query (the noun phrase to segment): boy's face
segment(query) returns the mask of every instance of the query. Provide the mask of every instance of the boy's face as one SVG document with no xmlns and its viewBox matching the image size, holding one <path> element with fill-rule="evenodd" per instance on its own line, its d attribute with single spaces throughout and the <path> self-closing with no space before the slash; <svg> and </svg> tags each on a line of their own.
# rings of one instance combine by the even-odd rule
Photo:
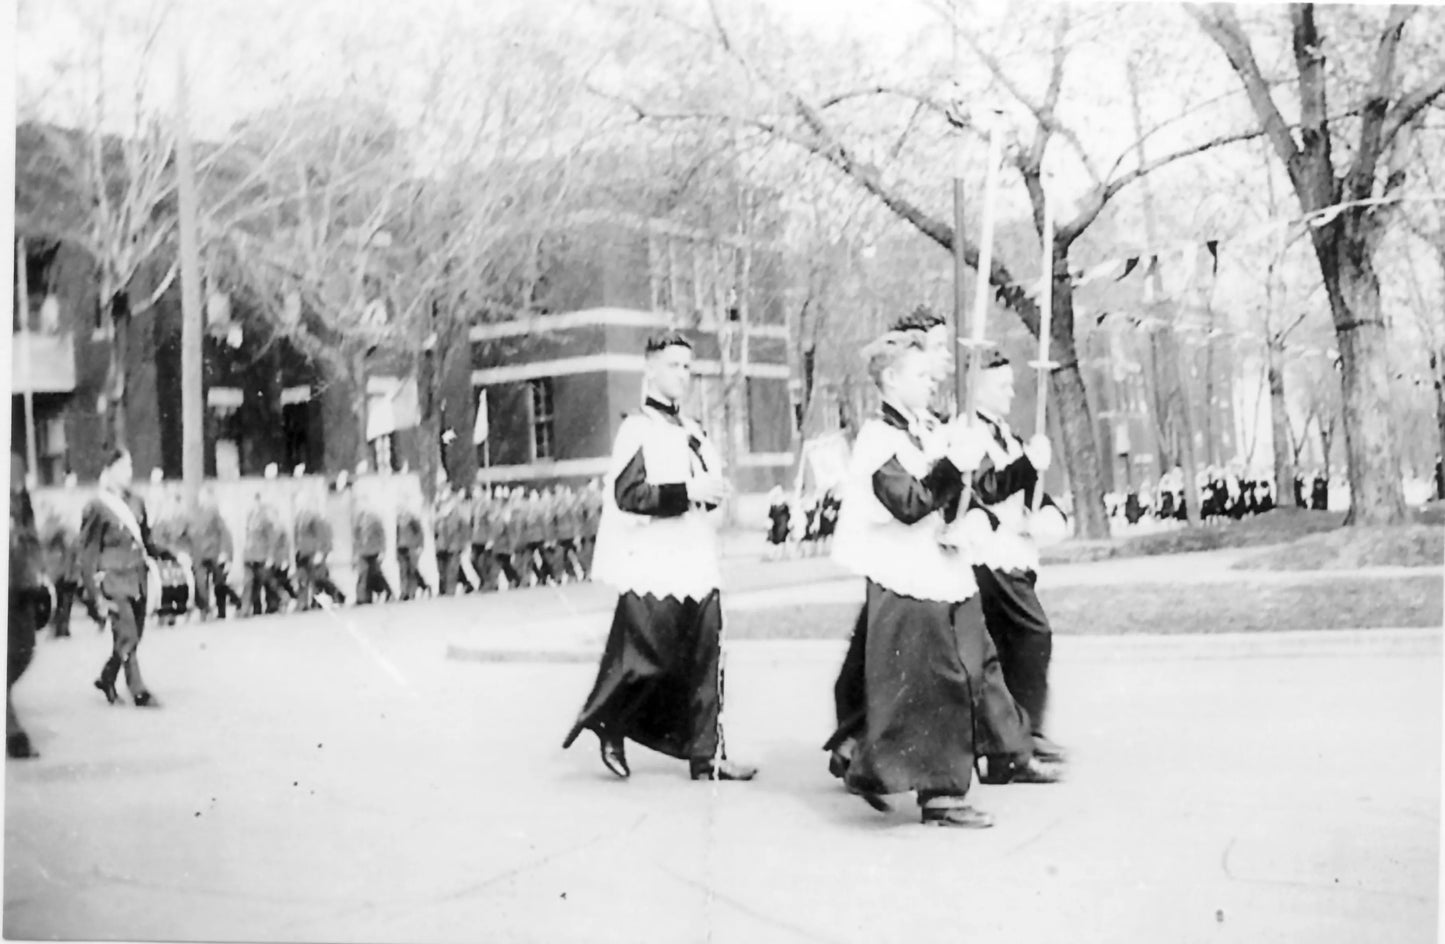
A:
<svg viewBox="0 0 1445 944">
<path fill-rule="evenodd" d="M 935 385 L 933 373 L 933 360 L 925 350 L 909 350 L 882 374 L 883 393 L 915 415 L 920 415 L 927 410 Z"/>
<path fill-rule="evenodd" d="M 979 385 L 976 402 L 979 409 L 1000 417 L 1006 417 L 1009 413 L 1014 395 L 1014 373 L 1012 365 L 1005 365 L 984 370 L 979 373 Z"/>
<path fill-rule="evenodd" d="M 690 349 L 681 345 L 672 345 L 653 352 L 646 359 L 646 376 L 653 388 L 663 396 L 676 402 L 681 401 L 686 394 L 692 374 L 692 363 L 693 355 Z"/>
<path fill-rule="evenodd" d="M 940 324 L 932 327 L 926 332 L 925 351 L 929 359 L 931 375 L 936 383 L 943 383 L 951 376 L 954 366 L 951 331 L 948 325 Z"/>
</svg>

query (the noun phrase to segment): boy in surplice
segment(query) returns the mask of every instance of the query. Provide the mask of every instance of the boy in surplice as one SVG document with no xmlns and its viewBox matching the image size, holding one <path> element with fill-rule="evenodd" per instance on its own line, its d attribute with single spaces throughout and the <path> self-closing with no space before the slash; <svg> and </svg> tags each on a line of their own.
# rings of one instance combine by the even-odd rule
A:
<svg viewBox="0 0 1445 944">
<path fill-rule="evenodd" d="M 688 761 L 693 780 L 751 780 L 757 769 L 726 760 L 720 717 L 722 705 L 720 574 L 717 509 L 729 491 L 718 454 L 699 424 L 679 411 L 691 378 L 692 344 L 680 333 L 670 332 L 650 339 L 646 345 L 644 406 L 621 423 L 614 447 L 597 541 L 595 576 L 617 588 L 620 594 L 595 685 L 563 745 L 568 748 L 585 728 L 599 736 L 602 763 L 619 778 L 631 776 L 624 744 L 629 739 L 664 754 Z"/>
<path fill-rule="evenodd" d="M 991 827 L 993 818 L 966 803 L 976 756 L 982 752 L 1003 754 L 1022 767 L 1032 754 L 1026 719 L 1009 696 L 989 642 L 973 572 L 959 551 L 940 542 L 945 509 L 958 505 L 967 477 L 979 467 L 988 446 L 983 431 L 975 424 L 954 424 L 942 429 L 927 413 L 935 381 L 923 339 L 919 332 L 890 332 L 864 350 L 869 372 L 883 397 L 880 412 L 863 425 L 854 447 L 835 539 L 833 558 L 867 580 L 863 650 L 864 722 L 850 732 L 856 743 L 844 777 L 847 787 L 881 810 L 887 807 L 881 795 L 916 791 L 924 823 L 967 828 Z"/>
</svg>

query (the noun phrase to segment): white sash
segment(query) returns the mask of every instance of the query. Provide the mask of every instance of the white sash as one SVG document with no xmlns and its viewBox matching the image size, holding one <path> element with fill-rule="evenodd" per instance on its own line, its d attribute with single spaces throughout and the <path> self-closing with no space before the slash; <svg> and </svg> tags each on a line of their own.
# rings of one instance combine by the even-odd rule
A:
<svg viewBox="0 0 1445 944">
<path fill-rule="evenodd" d="M 112 513 L 131 533 L 144 552 L 146 546 L 139 522 L 131 508 L 123 499 L 111 492 L 101 488 L 97 493 L 97 497 L 109 508 Z"/>
</svg>

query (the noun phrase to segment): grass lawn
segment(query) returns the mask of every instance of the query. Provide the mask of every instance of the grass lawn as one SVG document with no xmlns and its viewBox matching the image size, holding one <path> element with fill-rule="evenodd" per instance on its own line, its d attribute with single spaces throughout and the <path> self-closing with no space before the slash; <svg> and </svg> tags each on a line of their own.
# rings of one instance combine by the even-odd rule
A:
<svg viewBox="0 0 1445 944">
<path fill-rule="evenodd" d="M 1242 581 L 1174 586 L 1064 587 L 1043 590 L 1041 598 L 1057 633 L 1079 635 L 1152 633 L 1161 634 L 1409 627 L 1439 627 L 1445 618 L 1445 587 L 1438 573 L 1400 578 L 1356 578 L 1278 582 Z M 735 639 L 847 639 L 859 608 L 854 604 L 791 605 L 727 615 L 726 636 Z"/>
<path fill-rule="evenodd" d="M 1439 547 L 1443 507 L 1437 502 L 1412 510 L 1414 524 L 1397 530 L 1408 532 L 1434 530 L 1436 544 L 1430 546 L 1428 537 L 1403 536 L 1397 541 L 1381 535 L 1398 529 L 1343 529 L 1345 512 L 1311 511 L 1292 507 L 1278 508 L 1264 515 L 1142 535 L 1123 536 L 1099 541 L 1070 541 L 1041 551 L 1042 563 L 1074 563 L 1120 558 L 1287 544 L 1316 536 L 1337 535 L 1314 545 L 1301 543 L 1302 556 L 1317 563 L 1278 566 L 1268 561 L 1285 561 L 1290 555 L 1282 549 L 1278 557 L 1265 557 L 1258 566 L 1263 569 L 1318 569 L 1325 567 L 1397 565 L 1416 566 L 1439 565 L 1442 551 L 1430 556 L 1431 547 Z M 1356 552 L 1350 545 L 1367 544 L 1375 549 L 1358 552 L 1368 563 L 1347 563 Z"/>
</svg>

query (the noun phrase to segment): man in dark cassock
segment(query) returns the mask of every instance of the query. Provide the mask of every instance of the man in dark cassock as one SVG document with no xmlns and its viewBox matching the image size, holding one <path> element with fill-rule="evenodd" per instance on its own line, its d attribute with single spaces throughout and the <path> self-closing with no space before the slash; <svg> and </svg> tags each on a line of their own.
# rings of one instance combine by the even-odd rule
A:
<svg viewBox="0 0 1445 944">
<path fill-rule="evenodd" d="M 386 552 L 385 529 L 381 516 L 371 508 L 364 506 L 356 511 L 353 521 L 353 550 L 358 572 L 356 599 L 358 605 L 372 604 L 374 595 L 380 595 L 386 600 L 394 599 L 394 593 L 381 568 L 381 557 Z"/>
<path fill-rule="evenodd" d="M 1012 766 L 1026 767 L 1033 752 L 1026 719 L 1006 689 L 985 625 L 978 587 L 967 556 L 944 543 L 946 510 L 959 503 L 967 480 L 983 461 L 989 444 L 982 426 L 967 421 L 940 425 L 927 409 L 937 376 L 921 332 L 891 332 L 865 349 L 869 372 L 883 395 L 879 414 L 865 422 L 854 445 L 832 556 L 842 565 L 866 578 L 864 653 L 865 716 L 845 768 L 845 784 L 879 810 L 887 808 L 882 795 L 916 790 L 924 824 L 969 828 L 991 827 L 993 818 L 967 803 L 975 759 L 981 753 L 1008 757 Z"/>
<path fill-rule="evenodd" d="M 115 684 L 123 668 L 127 687 L 137 707 L 158 707 L 158 702 L 142 680 L 137 651 L 144 631 L 148 578 L 147 557 L 160 557 L 164 553 L 153 544 L 144 503 L 130 489 L 133 473 L 130 452 L 119 447 L 111 451 L 100 477 L 100 490 L 84 509 L 80 536 L 79 573 L 96 622 L 110 627 L 113 639 L 113 651 L 94 684 L 112 705 L 121 702 Z"/>
<path fill-rule="evenodd" d="M 1314 510 L 1328 510 L 1328 479 L 1321 473 L 1316 473 L 1312 485 L 1310 507 Z"/>
<path fill-rule="evenodd" d="M 7 730 L 7 756 L 16 759 L 30 759 L 39 757 L 26 732 L 20 724 L 12 703 L 11 690 L 27 669 L 33 657 L 37 632 L 44 623 L 50 603 L 49 591 L 45 584 L 43 554 L 36 528 L 30 497 L 24 481 L 25 468 L 22 458 L 12 450 L 9 517 L 9 556 L 7 682 L 6 724 Z"/>
<path fill-rule="evenodd" d="M 751 780 L 757 769 L 727 760 L 720 718 L 723 695 L 721 656 L 720 555 L 717 509 L 730 490 L 722 473 L 720 457 L 699 424 L 679 412 L 691 378 L 692 344 L 680 333 L 665 333 L 647 342 L 643 407 L 623 421 L 615 442 L 598 543 L 595 576 L 617 587 L 620 594 L 596 682 L 563 746 L 568 748 L 584 729 L 593 731 L 599 739 L 602 763 L 619 778 L 631 775 L 624 748 L 628 739 L 666 755 L 689 761 L 693 780 Z"/>
<path fill-rule="evenodd" d="M 1294 485 L 1294 490 L 1295 506 L 1303 509 L 1308 508 L 1304 490 L 1304 477 L 1302 473 L 1297 472 L 1295 476 Z"/>
<path fill-rule="evenodd" d="M 410 508 L 404 507 L 398 511 L 397 528 L 397 554 L 402 600 L 413 600 L 420 591 L 430 592 L 430 588 L 419 570 L 419 562 L 424 547 L 425 531 L 420 516 Z"/>
</svg>

